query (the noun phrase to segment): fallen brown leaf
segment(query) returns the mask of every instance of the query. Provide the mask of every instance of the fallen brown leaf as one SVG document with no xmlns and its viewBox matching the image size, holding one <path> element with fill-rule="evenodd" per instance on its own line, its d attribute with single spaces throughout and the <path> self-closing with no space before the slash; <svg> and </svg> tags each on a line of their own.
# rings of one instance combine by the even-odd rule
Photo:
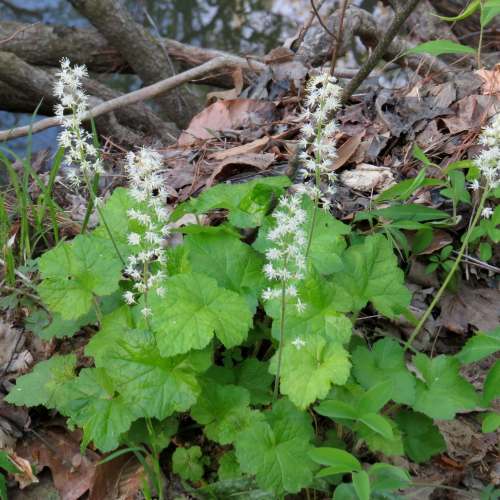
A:
<svg viewBox="0 0 500 500">
<path fill-rule="evenodd" d="M 182 133 L 178 141 L 178 146 L 187 145 L 193 142 L 197 139 L 210 139 L 214 137 L 207 129 L 208 128 L 216 132 L 223 129 L 237 129 L 245 126 L 249 124 L 249 114 L 261 110 L 267 106 L 271 105 L 275 108 L 276 104 L 263 101 L 259 101 L 254 99 L 229 99 L 231 100 L 218 101 L 207 108 L 193 118 L 187 130 Z"/>
<path fill-rule="evenodd" d="M 485 82 L 483 89 L 483 94 L 488 95 L 497 94 L 500 90 L 500 71 L 497 67 L 492 71 L 482 68 L 474 73 L 480 76 Z"/>
<path fill-rule="evenodd" d="M 225 91 L 213 92 L 208 93 L 206 99 L 206 105 L 209 106 L 212 104 L 212 99 L 215 98 L 226 100 L 235 99 L 241 92 L 243 88 L 243 75 L 241 66 L 239 66 L 232 75 L 233 80 L 236 88 L 229 90 Z"/>
<path fill-rule="evenodd" d="M 484 332 L 489 332 L 500 326 L 500 290 L 495 290 L 483 287 L 473 288 L 465 282 L 460 282 L 458 286 L 458 291 L 456 295 L 446 290 L 443 294 L 440 301 L 441 307 L 441 313 L 438 319 L 443 326 L 459 334 L 464 334 L 469 330 L 469 326 L 476 330 Z"/>
<path fill-rule="evenodd" d="M 103 464 L 96 467 L 96 471 L 92 479 L 88 500 L 114 500 L 120 498 L 120 500 L 126 500 L 133 497 L 140 488 L 142 483 L 141 474 L 146 475 L 145 470 L 135 455 L 131 452 L 119 456 Z"/>
<path fill-rule="evenodd" d="M 89 490 L 95 470 L 95 463 L 102 457 L 88 448 L 82 458 L 80 453 L 81 431 L 70 431 L 61 425 L 55 425 L 39 431 L 40 437 L 34 435 L 34 439 L 29 441 L 26 447 L 19 443 L 16 448 L 17 455 L 35 464 L 35 470 L 37 474 L 45 467 L 49 467 L 52 473 L 54 484 L 60 495 L 60 500 L 76 500 Z M 52 448 L 45 444 L 50 443 Z"/>
<path fill-rule="evenodd" d="M 246 170 L 250 167 L 256 168 L 260 171 L 265 171 L 274 161 L 275 155 L 271 153 L 258 154 L 252 153 L 245 153 L 228 157 L 217 165 L 209 179 L 207 180 L 206 189 L 210 188 L 215 180 L 222 180 L 229 177 L 237 172 Z"/>
<path fill-rule="evenodd" d="M 330 171 L 335 171 L 344 165 L 352 156 L 355 152 L 359 145 L 364 134 L 364 133 L 349 138 L 337 151 L 337 156 L 330 167 Z"/>
<path fill-rule="evenodd" d="M 231 156 L 247 153 L 258 153 L 262 151 L 269 141 L 269 137 L 265 137 L 244 145 L 225 150 L 219 151 L 210 155 L 209 159 L 223 160 L 224 159 Z M 291 137 L 295 135 L 300 132 L 300 127 L 296 127 L 279 134 L 270 138 L 273 139 L 286 139 Z"/>
</svg>

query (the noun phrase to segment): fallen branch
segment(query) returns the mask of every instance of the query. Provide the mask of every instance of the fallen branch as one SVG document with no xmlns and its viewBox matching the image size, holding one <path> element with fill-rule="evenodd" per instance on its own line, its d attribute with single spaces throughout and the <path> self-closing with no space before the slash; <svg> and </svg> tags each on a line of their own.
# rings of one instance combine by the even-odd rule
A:
<svg viewBox="0 0 500 500">
<path fill-rule="evenodd" d="M 39 22 L 37 22 L 30 25 L 19 29 L 13 34 L 8 38 L 0 42 L 0 46 L 6 43 L 7 43 L 17 36 L 17 34 L 22 33 L 24 34 L 24 31 L 37 25 L 41 23 Z"/>
<path fill-rule="evenodd" d="M 318 0 L 317 5 L 314 5 L 309 14 L 301 29 L 300 30 L 298 38 L 294 41 L 290 47 L 292 51 L 296 52 L 302 43 L 316 15 L 316 12 L 319 11 L 325 0 Z"/>
<path fill-rule="evenodd" d="M 105 114 L 155 97 L 163 93 L 176 88 L 194 79 L 201 78 L 213 71 L 218 71 L 224 68 L 231 68 L 236 69 L 240 63 L 240 58 L 222 57 L 212 60 L 200 66 L 187 71 L 149 86 L 100 104 L 91 110 L 91 114 L 94 119 Z M 0 132 L 0 141 L 14 139 L 28 135 L 29 131 L 29 126 L 17 128 L 11 131 L 4 131 Z M 37 133 L 60 124 L 56 117 L 51 117 L 40 121 L 34 124 L 32 133 Z M 83 122 L 90 120 L 90 112 L 87 112 L 82 118 Z"/>
</svg>

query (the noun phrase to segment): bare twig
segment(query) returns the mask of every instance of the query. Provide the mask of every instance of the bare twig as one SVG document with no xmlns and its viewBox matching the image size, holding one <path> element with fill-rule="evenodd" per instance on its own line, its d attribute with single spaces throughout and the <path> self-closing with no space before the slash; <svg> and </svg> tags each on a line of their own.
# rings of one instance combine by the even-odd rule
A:
<svg viewBox="0 0 500 500">
<path fill-rule="evenodd" d="M 213 59 L 202 65 L 161 81 L 149 86 L 100 104 L 91 110 L 93 119 L 115 110 L 123 108 L 154 97 L 167 91 L 172 90 L 194 79 L 199 78 L 211 72 L 230 67 L 235 69 L 241 64 L 244 69 L 248 68 L 248 64 L 243 58 L 235 57 L 221 57 Z M 10 140 L 28 135 L 30 127 L 26 126 L 10 130 L 0 131 L 0 141 Z M 51 117 L 40 121 L 34 124 L 32 130 L 33 134 L 61 124 L 56 117 Z M 90 112 L 87 112 L 82 118 L 82 122 L 90 120 Z"/>
<path fill-rule="evenodd" d="M 337 27 L 337 35 L 335 39 L 336 41 L 332 56 L 331 66 L 330 71 L 330 76 L 334 76 L 334 73 L 337 56 L 340 43 L 339 44 L 343 25 L 344 18 L 348 0 L 342 0 L 342 2 L 339 11 L 339 17 L 340 15 L 339 23 Z"/>
<path fill-rule="evenodd" d="M 302 43 L 316 15 L 315 12 L 319 11 L 325 0 L 318 0 L 316 8 L 312 8 L 310 12 L 299 33 L 298 38 L 294 41 L 290 47 L 292 51 L 296 52 Z"/>
<path fill-rule="evenodd" d="M 337 36 L 330 31 L 323 22 L 321 18 L 315 5 L 314 4 L 314 0 L 310 0 L 311 5 L 314 12 L 320 24 L 327 33 L 335 39 L 337 40 Z"/>
<path fill-rule="evenodd" d="M 39 22 L 37 22 L 30 25 L 20 29 L 16 31 L 13 35 L 6 39 L 0 42 L 0 45 L 7 43 L 17 36 L 17 34 L 21 33 L 21 31 L 24 35 L 24 31 L 41 23 Z"/>
<path fill-rule="evenodd" d="M 404 23 L 418 4 L 420 0 L 409 0 L 402 8 L 398 10 L 393 21 L 374 50 L 367 60 L 360 69 L 358 73 L 346 86 L 341 96 L 341 102 L 345 104 L 367 77 L 377 64 L 382 58 L 401 28 Z"/>
</svg>

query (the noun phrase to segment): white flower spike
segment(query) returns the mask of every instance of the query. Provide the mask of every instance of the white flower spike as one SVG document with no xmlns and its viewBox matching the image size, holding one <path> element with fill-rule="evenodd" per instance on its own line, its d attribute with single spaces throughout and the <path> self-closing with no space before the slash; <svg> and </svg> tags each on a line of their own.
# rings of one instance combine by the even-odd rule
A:
<svg viewBox="0 0 500 500">
<path fill-rule="evenodd" d="M 299 351 L 301 348 L 306 346 L 306 342 L 300 339 L 300 337 L 297 337 L 294 341 L 290 342 L 293 343 L 291 344 L 296 346 Z"/>
</svg>

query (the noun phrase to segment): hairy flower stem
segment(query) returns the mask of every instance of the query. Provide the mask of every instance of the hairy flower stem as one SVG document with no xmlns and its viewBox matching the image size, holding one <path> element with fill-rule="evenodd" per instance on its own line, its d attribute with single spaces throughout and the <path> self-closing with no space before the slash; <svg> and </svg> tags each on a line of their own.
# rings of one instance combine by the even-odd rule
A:
<svg viewBox="0 0 500 500">
<path fill-rule="evenodd" d="M 428 317 L 436 305 L 449 282 L 452 278 L 459 265 L 467 247 L 472 232 L 481 216 L 481 213 L 490 190 L 488 182 L 485 188 L 477 211 L 474 219 L 467 233 L 459 253 L 448 275 L 433 301 L 416 327 L 413 333 L 404 346 L 404 351 L 406 351 L 411 345 L 414 339 L 420 331 Z"/>
<path fill-rule="evenodd" d="M 282 358 L 282 354 L 284 342 L 284 329 L 285 323 L 286 301 L 286 280 L 282 279 L 281 309 L 280 341 L 279 342 L 278 354 L 276 374 L 275 379 L 275 383 L 273 397 L 273 403 L 277 400 L 279 392 L 280 375 L 280 371 Z M 285 268 L 286 270 L 287 259 L 285 261 Z"/>
<path fill-rule="evenodd" d="M 147 297 L 148 299 L 148 283 L 149 275 L 148 277 L 149 271 L 148 262 L 143 262 L 143 275 L 144 291 L 143 295 L 144 305 L 145 310 L 149 309 L 148 308 Z M 147 201 L 147 215 L 149 216 L 151 215 L 150 206 L 150 195 L 148 192 Z M 145 317 L 147 328 L 150 330 L 151 329 L 149 317 L 147 314 Z M 147 253 L 149 249 L 148 241 L 146 238 L 144 245 L 144 252 Z"/>
<path fill-rule="evenodd" d="M 94 295 L 92 295 L 92 303 L 96 313 L 97 319 L 98 317 L 99 327 L 102 328 L 102 321 L 103 319 L 102 314 L 98 305 L 96 299 Z"/>
<path fill-rule="evenodd" d="M 321 179 L 320 162 L 321 164 L 321 151 L 319 148 L 316 152 L 316 171 L 315 169 L 316 191 L 315 198 L 314 209 L 309 236 L 308 242 L 305 254 L 306 259 L 309 253 L 313 237 L 318 206 L 319 204 L 319 198 Z M 322 122 L 323 121 L 319 120 L 317 128 L 316 142 L 318 145 L 321 144 L 322 136 Z M 323 108 L 324 104 L 322 102 L 321 107 Z"/>
<path fill-rule="evenodd" d="M 83 173 L 85 182 L 91 198 L 92 202 L 96 207 L 105 227 L 107 232 L 118 255 L 124 266 L 126 265 L 125 261 L 119 250 L 115 240 L 108 225 L 106 221 L 103 213 L 99 204 L 95 202 L 96 198 L 87 173 L 86 169 L 82 168 Z M 77 127 L 75 131 L 79 140 L 81 139 L 80 129 Z M 76 107 L 73 103 L 72 108 L 73 113 L 76 117 L 77 112 Z M 83 148 L 80 147 L 81 157 L 84 158 L 84 154 Z"/>
<path fill-rule="evenodd" d="M 92 201 L 93 201 L 99 214 L 112 243 L 117 254 L 125 267 L 126 263 L 118 247 L 115 239 L 106 220 L 99 204 L 95 202 L 95 197 L 92 189 L 91 188 L 90 181 L 88 175 L 86 171 L 84 171 L 84 177 L 86 185 L 90 193 Z"/>
</svg>

